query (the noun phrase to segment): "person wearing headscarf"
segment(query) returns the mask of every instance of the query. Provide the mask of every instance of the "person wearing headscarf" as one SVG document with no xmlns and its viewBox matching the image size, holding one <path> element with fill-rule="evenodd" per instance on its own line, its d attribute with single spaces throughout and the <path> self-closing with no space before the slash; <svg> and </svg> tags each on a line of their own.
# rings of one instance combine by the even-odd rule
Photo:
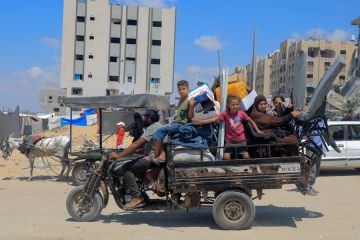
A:
<svg viewBox="0 0 360 240">
<path fill-rule="evenodd" d="M 278 96 L 273 97 L 272 102 L 273 102 L 274 110 L 277 114 L 277 116 L 284 116 L 288 114 L 293 111 L 294 111 L 294 107 L 291 102 L 291 99 L 287 107 L 285 104 L 286 104 L 285 98 L 281 95 L 276 95 Z"/>
<path fill-rule="evenodd" d="M 258 95 L 255 99 L 253 108 L 250 114 L 251 119 L 256 123 L 259 129 L 265 132 L 274 132 L 274 128 L 280 128 L 288 124 L 292 118 L 296 117 L 300 115 L 300 111 L 294 111 L 284 116 L 278 117 L 280 116 L 273 116 L 266 114 L 267 102 L 266 98 L 262 95 Z M 292 135 L 287 136 L 278 136 L 277 143 L 283 143 L 296 144 L 296 145 L 290 145 L 286 147 L 288 153 L 292 155 L 295 151 L 297 155 L 297 138 Z"/>
</svg>

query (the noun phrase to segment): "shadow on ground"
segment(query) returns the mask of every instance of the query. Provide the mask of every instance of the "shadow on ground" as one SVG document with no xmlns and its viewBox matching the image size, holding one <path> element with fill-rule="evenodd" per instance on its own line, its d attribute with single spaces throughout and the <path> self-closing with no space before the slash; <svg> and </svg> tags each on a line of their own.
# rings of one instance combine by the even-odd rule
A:
<svg viewBox="0 0 360 240">
<path fill-rule="evenodd" d="M 321 169 L 320 176 L 320 177 L 325 176 L 323 177 L 341 176 L 349 176 L 360 175 L 360 170 L 358 169 L 350 169 L 341 168 L 337 169 Z"/>
<path fill-rule="evenodd" d="M 63 176 L 64 177 L 60 177 L 48 176 L 41 175 L 37 176 L 33 176 L 31 181 L 43 181 L 60 182 L 71 182 L 71 179 L 67 177 Z M 29 178 L 27 177 L 5 177 L 1 179 L 4 180 L 13 180 L 28 181 Z"/>
<path fill-rule="evenodd" d="M 168 228 L 191 227 L 204 227 L 212 229 L 218 229 L 212 217 L 211 207 L 207 207 L 200 209 L 191 209 L 187 214 L 185 210 L 180 210 L 173 213 L 172 211 L 147 211 L 125 212 L 115 213 L 108 215 L 102 215 L 97 219 L 105 223 L 120 223 L 126 225 L 133 225 L 146 224 L 150 226 Z M 256 215 L 253 228 L 260 227 L 287 227 L 296 228 L 296 222 L 301 221 L 306 218 L 320 218 L 324 214 L 307 210 L 303 207 L 280 207 L 272 205 L 265 206 L 256 206 Z M 67 221 L 73 221 L 73 219 L 67 219 Z"/>
</svg>

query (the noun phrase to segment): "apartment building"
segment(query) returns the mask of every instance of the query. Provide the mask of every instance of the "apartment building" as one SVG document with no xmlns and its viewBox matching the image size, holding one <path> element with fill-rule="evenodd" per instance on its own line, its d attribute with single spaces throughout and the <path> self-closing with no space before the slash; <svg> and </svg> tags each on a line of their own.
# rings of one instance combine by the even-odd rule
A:
<svg viewBox="0 0 360 240">
<path fill-rule="evenodd" d="M 236 66 L 234 70 L 234 73 L 229 75 L 228 77 L 228 81 L 230 82 L 234 82 L 238 81 L 245 82 L 246 84 L 247 80 L 247 70 L 246 68 L 241 66 Z"/>
<path fill-rule="evenodd" d="M 280 49 L 270 54 L 266 57 L 257 57 L 256 62 L 256 77 L 253 87 L 257 92 L 258 94 L 262 94 L 268 97 L 281 94 L 286 97 L 292 97 L 295 71 L 295 62 L 298 55 L 302 50 L 307 56 L 306 87 L 311 88 L 316 87 L 321 78 L 338 56 L 342 56 L 346 60 L 346 65 L 341 71 L 334 82 L 333 88 L 337 91 L 343 86 L 344 86 L 353 54 L 356 49 L 356 45 L 352 41 L 346 42 L 339 41 L 317 40 L 312 39 L 296 41 L 288 39 L 280 43 Z M 252 64 L 248 64 L 246 67 L 247 71 L 247 84 L 249 84 L 249 79 L 252 79 Z"/>
<path fill-rule="evenodd" d="M 291 97 L 293 90 L 292 88 L 294 79 L 295 62 L 297 55 L 300 51 L 304 51 L 307 55 L 307 71 L 306 86 L 309 87 L 317 87 L 316 86 L 324 74 L 338 56 L 343 56 L 347 64 L 341 71 L 334 82 L 334 89 L 336 90 L 345 85 L 348 67 L 349 66 L 354 52 L 356 48 L 355 44 L 352 42 L 347 42 L 310 39 L 308 40 L 302 40 L 298 41 L 286 40 L 280 44 L 280 50 L 272 55 L 271 72 L 271 78 L 270 76 L 271 85 L 270 90 L 272 95 L 281 94 L 287 97 Z"/>
<path fill-rule="evenodd" d="M 66 89 L 66 96 L 97 96 L 127 94 L 149 93 L 163 95 L 170 95 L 173 88 L 175 35 L 176 13 L 175 8 L 164 9 L 144 7 L 137 7 L 118 5 L 116 1 L 100 0 L 64 0 L 62 47 L 61 87 Z"/>
<path fill-rule="evenodd" d="M 270 80 L 271 70 L 270 68 L 271 64 L 271 60 L 270 56 L 266 56 L 268 57 L 261 58 L 257 58 L 256 67 L 256 68 L 255 89 L 258 94 L 261 94 L 268 98 L 271 97 L 270 86 Z"/>
<path fill-rule="evenodd" d="M 53 87 L 46 87 L 48 88 L 41 89 L 40 92 L 40 106 L 43 112 L 46 113 L 54 113 L 58 116 L 62 116 L 66 114 L 66 110 L 65 106 L 61 106 L 58 102 L 58 98 L 66 96 L 66 90 Z"/>
</svg>

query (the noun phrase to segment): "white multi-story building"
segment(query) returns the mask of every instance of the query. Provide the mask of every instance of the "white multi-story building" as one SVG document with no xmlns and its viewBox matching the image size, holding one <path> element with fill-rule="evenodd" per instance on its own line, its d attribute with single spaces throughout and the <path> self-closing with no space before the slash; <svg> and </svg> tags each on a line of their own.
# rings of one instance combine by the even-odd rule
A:
<svg viewBox="0 0 360 240">
<path fill-rule="evenodd" d="M 134 7 L 118 5 L 106 0 L 64 0 L 62 47 L 61 87 L 66 89 L 66 96 L 98 96 L 107 95 L 149 93 L 163 95 L 170 95 L 173 88 L 175 35 L 176 13 L 175 8 L 164 9 L 144 7 Z"/>
</svg>

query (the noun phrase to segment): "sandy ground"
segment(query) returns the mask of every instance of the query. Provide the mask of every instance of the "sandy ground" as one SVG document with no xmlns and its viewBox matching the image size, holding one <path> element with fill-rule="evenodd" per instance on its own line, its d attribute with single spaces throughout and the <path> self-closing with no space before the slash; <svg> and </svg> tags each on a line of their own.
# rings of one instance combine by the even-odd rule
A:
<svg viewBox="0 0 360 240">
<path fill-rule="evenodd" d="M 256 218 L 252 228 L 244 231 L 223 231 L 218 229 L 213 220 L 210 208 L 191 210 L 188 214 L 184 211 L 161 211 L 125 212 L 118 208 L 112 198 L 97 221 L 88 223 L 80 223 L 72 221 L 67 213 L 65 205 L 66 195 L 74 187 L 64 182 L 55 181 L 45 169 L 35 168 L 34 173 L 34 178 L 33 182 L 27 182 L 28 171 L 26 158 L 14 150 L 14 155 L 7 161 L 0 159 L 0 240 L 12 239 L 16 240 L 51 239 L 154 239 L 160 240 L 183 239 L 264 239 L 268 240 L 289 239 L 325 240 L 332 239 L 339 239 L 360 240 L 360 171 L 354 170 L 330 170 L 323 172 L 321 177 L 317 181 L 316 187 L 321 193 L 316 197 L 304 196 L 295 190 L 294 185 L 286 185 L 283 189 L 271 190 L 266 190 L 262 200 L 255 200 L 256 208 Z M 95 136 L 95 127 L 75 129 L 76 135 L 87 134 Z M 69 129 L 60 129 L 56 134 L 64 134 Z M 115 142 L 114 137 L 108 144 L 112 147 Z M 128 138 L 127 143 L 132 140 Z"/>
</svg>

